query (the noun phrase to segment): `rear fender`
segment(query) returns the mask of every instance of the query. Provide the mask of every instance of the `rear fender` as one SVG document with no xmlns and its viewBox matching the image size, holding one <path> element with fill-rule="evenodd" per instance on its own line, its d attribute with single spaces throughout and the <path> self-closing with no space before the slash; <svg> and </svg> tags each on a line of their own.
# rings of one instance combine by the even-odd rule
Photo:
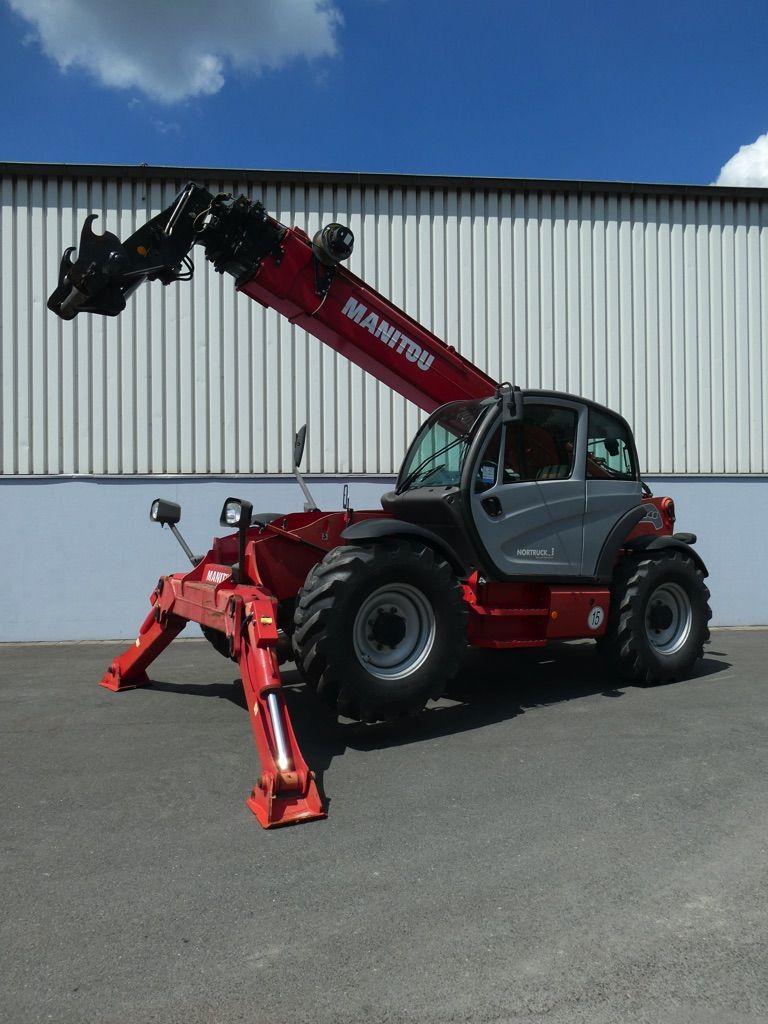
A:
<svg viewBox="0 0 768 1024">
<path fill-rule="evenodd" d="M 643 506 L 638 506 L 626 512 L 615 524 L 606 538 L 596 564 L 595 577 L 600 582 L 609 582 L 612 577 L 616 559 L 622 547 L 626 547 L 628 543 L 627 538 L 645 514 Z"/>
<path fill-rule="evenodd" d="M 665 536 L 641 536 L 627 541 L 624 547 L 632 552 L 649 552 L 658 553 L 664 551 L 680 551 L 689 557 L 705 576 L 709 575 L 708 570 L 703 560 L 690 544 L 674 536 L 663 535 Z"/>
</svg>

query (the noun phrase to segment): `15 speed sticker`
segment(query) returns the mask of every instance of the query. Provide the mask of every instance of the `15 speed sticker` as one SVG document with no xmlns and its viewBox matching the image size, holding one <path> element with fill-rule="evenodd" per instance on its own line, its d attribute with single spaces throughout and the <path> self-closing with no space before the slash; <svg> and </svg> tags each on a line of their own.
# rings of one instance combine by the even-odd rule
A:
<svg viewBox="0 0 768 1024">
<path fill-rule="evenodd" d="M 604 612 L 603 608 L 599 606 L 595 606 L 590 611 L 587 618 L 588 627 L 593 630 L 599 629 L 604 620 Z"/>
</svg>

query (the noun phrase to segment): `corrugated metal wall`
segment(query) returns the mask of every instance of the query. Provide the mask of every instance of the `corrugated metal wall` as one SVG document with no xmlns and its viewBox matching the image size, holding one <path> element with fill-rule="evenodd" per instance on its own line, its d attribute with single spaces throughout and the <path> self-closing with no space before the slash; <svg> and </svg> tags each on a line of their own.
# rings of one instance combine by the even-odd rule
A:
<svg viewBox="0 0 768 1024">
<path fill-rule="evenodd" d="M 540 188 L 478 188 L 422 183 L 317 184 L 287 180 L 256 185 L 232 180 L 206 180 L 208 188 L 257 195 L 280 220 L 313 231 L 332 218 L 349 224 L 357 239 L 351 268 L 493 376 L 528 386 L 571 390 L 618 408 L 634 425 L 643 466 L 650 473 L 768 473 L 768 242 L 768 200 L 703 193 L 640 194 Z M 311 424 L 306 469 L 313 473 L 394 473 L 421 416 L 416 409 L 274 314 L 236 294 L 231 279 L 214 275 L 199 252 L 192 284 L 143 286 L 119 320 L 83 317 L 64 325 L 45 309 L 64 247 L 76 243 L 87 212 L 100 213 L 97 230 L 109 229 L 124 237 L 168 204 L 184 180 L 126 180 L 54 175 L 9 173 L 2 178 L 0 315 L 2 319 L 0 449 L 2 474 L 216 474 L 289 473 L 292 432 L 305 418 Z"/>
</svg>

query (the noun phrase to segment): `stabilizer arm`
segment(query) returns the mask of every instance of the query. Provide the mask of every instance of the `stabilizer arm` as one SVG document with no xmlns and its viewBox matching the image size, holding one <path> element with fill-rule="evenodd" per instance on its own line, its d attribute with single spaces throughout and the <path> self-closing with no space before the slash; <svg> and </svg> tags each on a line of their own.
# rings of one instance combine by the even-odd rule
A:
<svg viewBox="0 0 768 1024">
<path fill-rule="evenodd" d="M 99 684 L 111 691 L 121 691 L 151 685 L 146 669 L 190 621 L 222 630 L 228 638 L 232 656 L 238 663 L 254 739 L 261 765 L 261 773 L 247 801 L 248 806 L 265 829 L 322 818 L 327 815 L 313 774 L 305 762 L 292 726 L 282 687 L 276 652 L 277 638 L 275 599 L 259 585 L 236 586 L 231 579 L 231 566 L 214 566 L 213 577 L 226 577 L 221 583 L 208 582 L 210 562 L 206 559 L 189 573 L 162 577 L 150 599 L 153 606 L 141 627 L 135 642 L 113 661 Z"/>
</svg>

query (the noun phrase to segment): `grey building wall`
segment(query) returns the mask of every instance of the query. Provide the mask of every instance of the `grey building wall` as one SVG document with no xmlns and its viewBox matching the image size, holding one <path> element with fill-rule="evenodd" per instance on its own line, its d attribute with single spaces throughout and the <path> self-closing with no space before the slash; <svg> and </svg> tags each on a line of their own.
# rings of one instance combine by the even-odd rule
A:
<svg viewBox="0 0 768 1024">
<path fill-rule="evenodd" d="M 170 532 L 148 521 L 150 502 L 159 495 L 182 503 L 181 530 L 195 552 L 207 551 L 211 538 L 222 533 L 217 521 L 224 501 L 231 493 L 247 498 L 261 511 L 298 511 L 304 500 L 295 481 L 286 479 L 240 478 L 123 478 L 119 480 L 92 477 L 83 479 L 0 479 L 0 505 L 4 532 L 3 586 L 0 590 L 0 640 L 133 638 L 149 609 L 148 598 L 161 573 L 185 571 L 189 565 Z M 655 492 L 675 497 L 680 529 L 695 528 L 700 539 L 696 547 L 709 567 L 714 623 L 731 625 L 768 624 L 765 588 L 768 559 L 761 539 L 765 522 L 768 488 L 761 478 L 674 477 L 648 479 Z M 355 508 L 379 508 L 379 496 L 392 485 L 391 478 L 353 478 L 349 488 Z M 323 509 L 341 508 L 342 479 L 310 478 L 313 494 Z M 184 635 L 198 635 L 198 628 L 190 623 Z"/>
<path fill-rule="evenodd" d="M 0 513 L 15 550 L 37 562 L 40 542 L 25 514 L 47 502 L 53 529 L 46 537 L 63 558 L 55 585 L 69 609 L 55 628 L 14 607 L 22 592 L 14 582 L 0 595 L 0 638 L 130 635 L 137 624 L 114 617 L 115 597 L 100 602 L 81 620 L 73 609 L 90 603 L 94 580 L 113 574 L 111 537 L 125 572 L 141 574 L 140 603 L 167 561 L 138 506 L 160 492 L 181 488 L 189 514 L 205 516 L 205 538 L 216 528 L 216 477 L 237 478 L 225 491 L 258 486 L 261 507 L 289 500 L 290 484 L 275 478 L 289 471 L 292 431 L 308 419 L 307 470 L 330 479 L 351 472 L 374 507 L 376 496 L 363 478 L 394 473 L 420 420 L 419 411 L 274 314 L 239 295 L 198 256 L 193 283 L 143 286 L 120 319 L 82 317 L 64 325 L 44 308 L 65 246 L 75 244 L 86 214 L 99 212 L 97 227 L 125 236 L 167 204 L 186 179 L 260 198 L 277 217 L 311 232 L 332 218 L 348 223 L 357 237 L 352 269 L 492 375 L 532 387 L 555 387 L 589 396 L 620 410 L 633 423 L 645 472 L 675 476 L 663 486 L 678 499 L 681 528 L 695 530 L 714 557 L 729 550 L 722 574 L 739 582 L 715 608 L 719 622 L 768 622 L 763 545 L 729 541 L 768 498 L 768 358 L 764 341 L 768 321 L 768 200 L 761 190 L 545 182 L 97 167 L 72 168 L 0 164 Z M 96 497 L 111 514 L 102 521 L 93 508 Z M 60 511 L 70 508 L 63 533 Z"/>
</svg>

